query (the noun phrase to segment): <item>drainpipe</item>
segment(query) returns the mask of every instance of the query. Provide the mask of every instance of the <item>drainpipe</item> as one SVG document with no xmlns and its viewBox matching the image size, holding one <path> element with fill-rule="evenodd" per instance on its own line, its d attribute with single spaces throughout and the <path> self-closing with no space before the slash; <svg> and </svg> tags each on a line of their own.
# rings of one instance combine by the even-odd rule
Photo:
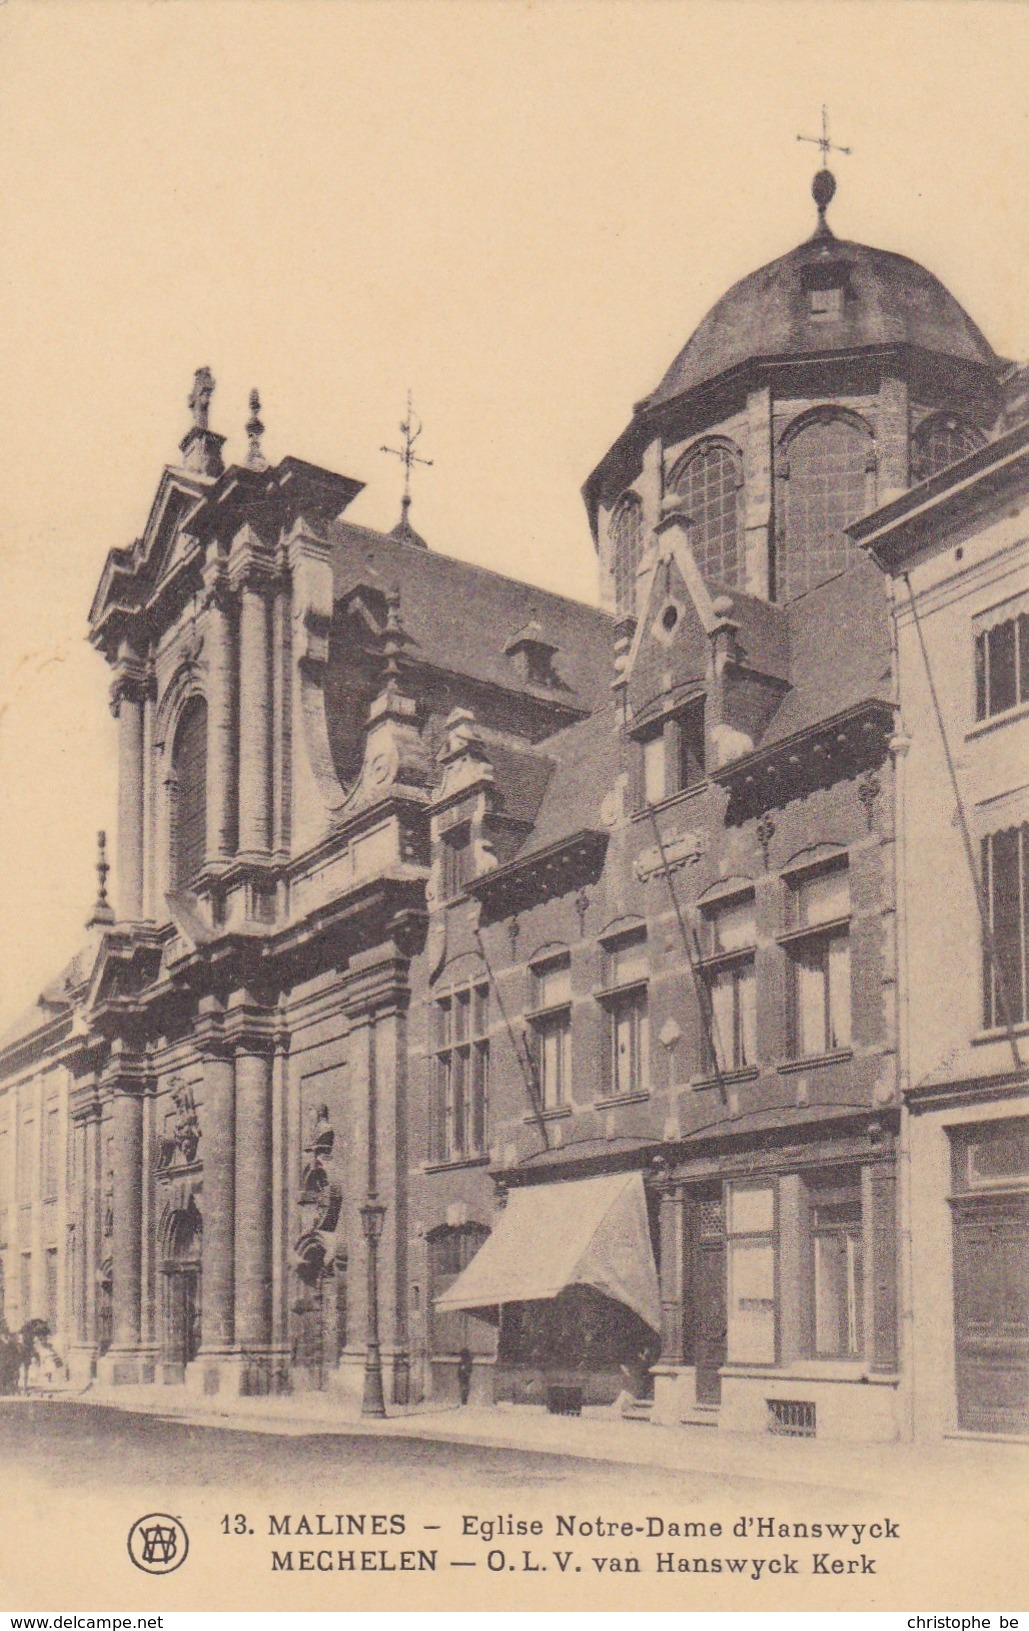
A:
<svg viewBox="0 0 1029 1631">
<path fill-rule="evenodd" d="M 911 741 L 903 723 L 896 586 L 893 576 L 884 572 L 889 612 L 891 660 L 896 726 L 889 746 L 894 768 L 894 952 L 897 1044 L 896 1061 L 896 1092 L 900 1107 L 900 1127 L 897 1151 L 898 1173 L 898 1355 L 903 1403 L 902 1436 L 909 1442 L 915 1438 L 915 1372 L 910 1121 L 906 1092 L 909 1085 L 910 1040 L 910 987 L 908 953 L 907 872 L 907 762 Z"/>
</svg>

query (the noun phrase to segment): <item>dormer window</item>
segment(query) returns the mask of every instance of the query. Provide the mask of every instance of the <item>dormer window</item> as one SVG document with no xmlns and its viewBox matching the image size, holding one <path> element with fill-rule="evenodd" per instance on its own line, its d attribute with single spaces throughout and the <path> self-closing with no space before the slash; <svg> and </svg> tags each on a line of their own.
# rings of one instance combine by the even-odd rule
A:
<svg viewBox="0 0 1029 1631">
<path fill-rule="evenodd" d="M 843 317 L 848 294 L 848 267 L 836 261 L 830 260 L 825 262 L 819 261 L 805 269 L 802 279 L 807 305 L 808 316 L 816 321 L 828 322 Z"/>
<path fill-rule="evenodd" d="M 473 853 L 471 843 L 470 824 L 464 823 L 448 831 L 442 838 L 442 898 L 447 901 L 453 900 L 462 895 L 473 874 L 472 869 Z"/>
<path fill-rule="evenodd" d="M 521 677 L 526 683 L 537 686 L 552 688 L 560 683 L 554 668 L 554 658 L 559 648 L 547 639 L 537 614 L 533 611 L 527 624 L 508 641 L 504 648 L 505 653 L 515 664 Z"/>
<path fill-rule="evenodd" d="M 827 320 L 843 315 L 844 291 L 842 285 L 812 288 L 808 291 L 809 313 L 813 318 Z"/>
<path fill-rule="evenodd" d="M 665 718 L 648 729 L 639 739 L 642 758 L 642 786 L 643 804 L 650 806 L 701 785 L 705 779 L 704 699 L 699 697 L 673 715 Z"/>
</svg>

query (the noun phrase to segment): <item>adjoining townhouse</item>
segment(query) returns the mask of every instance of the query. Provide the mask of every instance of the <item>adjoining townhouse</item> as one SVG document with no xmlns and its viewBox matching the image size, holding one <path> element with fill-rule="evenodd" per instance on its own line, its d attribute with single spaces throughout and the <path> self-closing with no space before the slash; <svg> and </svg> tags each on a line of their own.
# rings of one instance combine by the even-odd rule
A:
<svg viewBox="0 0 1029 1631">
<path fill-rule="evenodd" d="M 904 1098 L 905 1212 L 903 1236 L 907 1377 L 912 1431 L 921 1438 L 946 1432 L 1025 1433 L 1029 1428 L 1029 755 L 1029 547 L 1025 511 L 1029 482 L 1029 425 L 1014 376 L 1008 419 L 1020 418 L 991 442 L 851 529 L 889 575 L 896 624 L 899 724 L 898 793 L 903 841 L 899 856 L 900 1006 Z"/>
<path fill-rule="evenodd" d="M 603 611 L 439 555 L 403 519 L 388 536 L 352 525 L 344 514 L 361 483 L 291 458 L 268 466 L 255 409 L 244 462 L 227 466 L 208 420 L 213 379 L 199 370 L 179 462 L 166 468 L 141 539 L 110 554 L 91 612 L 92 641 L 111 665 L 120 754 L 118 911 L 100 899 L 74 970 L 0 1046 L 3 1104 L 21 1104 L 18 1073 L 67 1072 L 67 1225 L 58 1237 L 57 1324 L 79 1374 L 216 1391 L 322 1388 L 360 1396 L 369 1410 L 455 1395 L 471 1357 L 473 1397 L 574 1407 L 625 1397 L 632 1412 L 778 1434 L 890 1439 L 906 1429 L 898 1351 L 897 1157 L 902 1105 L 898 1050 L 897 707 L 886 580 L 846 528 L 989 437 L 1003 404 L 1003 363 L 936 278 L 905 258 L 835 239 L 825 220 L 832 179 L 820 174 L 814 237 L 728 291 L 586 482 Z M 31 1284 L 23 1291 L 5 1250 L 8 1322 L 44 1308 Z"/>
</svg>

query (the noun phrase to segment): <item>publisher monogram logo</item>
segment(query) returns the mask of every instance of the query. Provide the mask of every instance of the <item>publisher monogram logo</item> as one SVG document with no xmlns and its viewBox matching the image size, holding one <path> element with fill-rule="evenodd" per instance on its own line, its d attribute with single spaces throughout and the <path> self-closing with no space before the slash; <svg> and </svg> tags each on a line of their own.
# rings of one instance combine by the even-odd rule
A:
<svg viewBox="0 0 1029 1631">
<path fill-rule="evenodd" d="M 150 1513 L 135 1521 L 129 1532 L 127 1546 L 130 1558 L 134 1565 L 144 1572 L 157 1575 L 168 1574 L 181 1566 L 187 1556 L 189 1544 L 187 1532 L 179 1519 L 166 1513 Z"/>
</svg>

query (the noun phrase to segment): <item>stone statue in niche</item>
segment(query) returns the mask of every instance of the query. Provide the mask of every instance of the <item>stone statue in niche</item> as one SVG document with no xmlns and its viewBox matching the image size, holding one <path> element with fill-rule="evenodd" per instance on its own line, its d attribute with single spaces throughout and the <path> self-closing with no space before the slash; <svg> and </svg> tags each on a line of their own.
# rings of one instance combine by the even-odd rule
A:
<svg viewBox="0 0 1029 1631">
<path fill-rule="evenodd" d="M 165 1121 L 165 1130 L 161 1137 L 158 1161 L 159 1171 L 181 1163 L 189 1166 L 196 1160 L 201 1133 L 199 1119 L 192 1090 L 175 1077 L 170 1087 L 174 1109 L 169 1111 Z"/>
</svg>

